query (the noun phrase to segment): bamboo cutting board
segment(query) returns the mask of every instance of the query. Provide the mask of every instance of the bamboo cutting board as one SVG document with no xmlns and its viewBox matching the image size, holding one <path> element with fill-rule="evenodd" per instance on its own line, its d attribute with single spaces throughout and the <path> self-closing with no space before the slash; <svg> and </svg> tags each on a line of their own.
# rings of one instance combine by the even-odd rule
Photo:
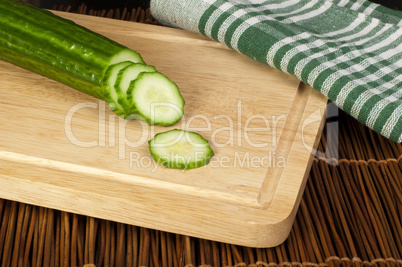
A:
<svg viewBox="0 0 402 267">
<path fill-rule="evenodd" d="M 139 121 L 126 121 L 115 116 L 103 102 L 48 79 L 4 62 L 0 62 L 0 137 L 0 198 L 7 199 L 130 224 L 229 243 L 255 247 L 275 246 L 284 241 L 290 231 L 309 171 L 313 155 L 312 151 L 317 145 L 322 130 L 327 99 L 309 87 L 303 85 L 295 78 L 259 63 L 202 36 L 177 29 L 67 13 L 56 13 L 121 43 L 141 53 L 145 61 L 169 77 L 179 86 L 186 102 L 185 115 L 179 123 L 170 127 L 151 127 Z M 173 128 L 180 128 L 198 132 L 208 140 L 216 153 L 210 164 L 201 168 L 185 171 L 166 169 L 152 162 L 147 143 L 155 134 Z"/>
</svg>

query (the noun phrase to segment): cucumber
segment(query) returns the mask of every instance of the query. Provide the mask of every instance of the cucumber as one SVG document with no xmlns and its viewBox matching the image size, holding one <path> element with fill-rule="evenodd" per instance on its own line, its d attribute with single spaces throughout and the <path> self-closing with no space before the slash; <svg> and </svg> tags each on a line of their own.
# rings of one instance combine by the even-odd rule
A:
<svg viewBox="0 0 402 267">
<path fill-rule="evenodd" d="M 139 63 L 135 64 L 131 64 L 122 69 L 118 74 L 116 80 L 115 87 L 117 92 L 122 92 L 126 93 L 129 87 L 131 82 L 136 79 L 141 72 L 155 72 L 157 71 L 154 66 Z"/>
<path fill-rule="evenodd" d="M 143 118 L 142 114 L 136 113 L 137 107 L 128 106 L 133 103 L 127 99 L 127 95 L 124 90 L 116 90 L 115 85 L 118 73 L 117 66 L 123 62 L 139 63 L 146 64 L 139 53 L 73 22 L 55 15 L 48 11 L 19 1 L 9 0 L 0 0 L 0 59 L 64 84 L 82 92 L 103 100 L 107 102 L 112 110 L 118 115 L 124 118 L 137 118 L 150 122 L 151 120 Z M 164 125 L 169 125 L 170 121 L 157 121 Z M 126 77 L 125 80 L 136 80 L 136 77 Z M 152 101 L 147 104 L 151 105 Z"/>
<path fill-rule="evenodd" d="M 114 84 L 114 89 L 118 97 L 117 102 L 118 100 L 120 106 L 126 109 L 125 112 L 126 114 L 130 114 L 130 106 L 127 99 L 127 91 L 130 86 L 130 83 L 134 81 L 138 76 L 142 72 L 157 72 L 154 66 L 144 64 L 140 63 L 131 64 L 121 69 L 117 75 L 116 80 Z"/>
<path fill-rule="evenodd" d="M 135 60 L 135 62 L 144 61 L 138 53 L 111 40 L 50 12 L 22 2 L 9 0 L 0 0 L 0 59 L 60 82 L 80 91 L 104 100 L 104 94 L 101 84 L 102 77 L 108 66 L 122 60 L 127 61 Z"/>
<path fill-rule="evenodd" d="M 133 63 L 134 62 L 127 61 L 123 61 L 125 62 L 120 62 L 109 66 L 105 73 L 105 74 L 102 81 L 102 87 L 104 88 L 108 88 L 105 92 L 105 99 L 108 103 L 109 104 L 109 108 L 113 111 L 118 115 L 124 116 L 125 114 L 125 110 L 128 108 L 124 108 L 118 101 L 119 96 L 118 96 L 116 91 L 115 88 L 116 79 L 119 72 L 121 70 Z"/>
<path fill-rule="evenodd" d="M 207 140 L 197 133 L 178 129 L 175 129 L 157 134 L 148 142 L 150 152 L 155 161 L 167 168 L 182 169 L 184 170 L 196 168 L 203 166 L 209 163 L 214 154 Z"/>
<path fill-rule="evenodd" d="M 156 124 L 168 126 L 173 124 L 180 120 L 183 115 L 185 102 L 176 84 L 163 74 L 158 72 L 141 72 L 138 76 L 130 85 L 127 94 L 128 101 L 132 108 L 131 112 L 141 115 L 151 126 Z"/>
</svg>

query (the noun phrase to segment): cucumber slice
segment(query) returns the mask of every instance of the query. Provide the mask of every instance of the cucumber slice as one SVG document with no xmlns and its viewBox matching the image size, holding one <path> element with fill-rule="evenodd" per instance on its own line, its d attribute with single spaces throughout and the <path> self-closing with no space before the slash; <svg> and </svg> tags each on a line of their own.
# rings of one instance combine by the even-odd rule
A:
<svg viewBox="0 0 402 267">
<path fill-rule="evenodd" d="M 129 88 L 131 82 L 136 79 L 138 75 L 142 72 L 156 72 L 156 68 L 154 66 L 148 65 L 141 63 L 135 63 L 125 67 L 121 70 L 118 73 L 115 85 L 117 92 L 122 92 L 126 93 L 128 88 Z"/>
<path fill-rule="evenodd" d="M 200 134 L 183 130 L 176 129 L 156 134 L 149 142 L 149 146 L 150 152 L 155 161 L 167 168 L 184 169 L 191 169 L 203 166 L 209 163 L 214 154 L 207 140 L 203 138 Z"/>
<path fill-rule="evenodd" d="M 118 63 L 109 66 L 105 73 L 104 77 L 102 81 L 102 86 L 104 89 L 104 93 L 105 99 L 108 103 L 109 104 L 109 108 L 113 111 L 118 115 L 123 115 L 124 117 L 125 111 L 124 113 L 125 109 L 122 106 L 118 101 L 118 96 L 117 94 L 114 86 L 116 82 L 117 76 L 120 70 L 126 67 L 131 64 L 133 64 L 133 62 L 129 61 L 126 61 Z"/>
<path fill-rule="evenodd" d="M 127 66 L 120 70 L 117 76 L 116 81 L 114 85 L 114 88 L 118 97 L 118 101 L 120 105 L 124 108 L 125 107 L 130 107 L 127 99 L 127 91 L 129 87 L 131 82 L 136 79 L 138 75 L 142 72 L 155 72 L 156 70 L 154 66 L 148 65 L 141 63 L 135 63 Z M 129 114 L 132 110 L 128 109 L 124 113 Z"/>
<path fill-rule="evenodd" d="M 145 64 L 144 60 L 143 59 L 139 53 L 135 51 L 128 49 L 126 49 L 124 50 L 112 57 L 111 61 L 108 63 L 111 65 L 126 61 L 130 61 L 136 63 L 140 63 Z"/>
<path fill-rule="evenodd" d="M 131 113 L 138 113 L 151 125 L 155 125 L 157 124 L 167 126 L 172 125 L 182 118 L 184 109 L 184 100 L 176 84 L 164 75 L 158 72 L 143 72 L 138 75 L 137 79 L 132 82 L 127 92 L 127 97 L 131 107 L 133 108 Z"/>
</svg>

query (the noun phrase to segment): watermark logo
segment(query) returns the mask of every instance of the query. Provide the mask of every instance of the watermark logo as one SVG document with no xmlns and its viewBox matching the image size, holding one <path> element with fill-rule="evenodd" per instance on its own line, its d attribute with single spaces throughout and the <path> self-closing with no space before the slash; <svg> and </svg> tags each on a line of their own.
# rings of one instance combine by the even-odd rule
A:
<svg viewBox="0 0 402 267">
<path fill-rule="evenodd" d="M 317 122 L 317 118 L 321 118 L 321 110 L 316 110 L 310 114 L 303 120 L 302 125 L 302 143 L 306 149 L 319 158 L 325 161 L 331 165 L 335 165 L 338 163 L 339 155 L 339 108 L 332 102 L 328 103 L 326 108 L 325 129 L 322 138 L 325 142 L 325 146 L 324 146 L 322 151 L 315 149 L 305 140 L 305 136 L 304 132 L 307 127 L 311 124 Z"/>
<path fill-rule="evenodd" d="M 173 128 L 196 132 L 207 138 L 213 150 L 218 150 L 231 147 L 232 155 L 224 155 L 216 154 L 205 168 L 282 168 L 286 167 L 286 158 L 274 152 L 280 138 L 281 128 L 286 120 L 288 114 L 275 114 L 271 115 L 253 114 L 245 116 L 241 100 L 237 102 L 235 111 L 231 114 L 217 114 L 211 117 L 199 114 L 188 117 L 184 116 L 180 121 L 175 124 Z M 139 147 L 148 146 L 148 141 L 155 136 L 155 127 L 149 125 L 145 122 L 137 120 L 132 121 L 120 118 L 114 114 L 107 115 L 105 102 L 99 100 L 98 102 L 85 102 L 76 104 L 69 109 L 65 117 L 65 136 L 74 145 L 85 148 L 100 147 L 117 147 L 116 157 L 120 160 L 127 160 L 129 168 L 142 168 L 156 171 L 159 165 L 153 160 L 150 154 L 142 154 L 137 151 Z M 306 150 L 318 157 L 325 158 L 331 157 L 337 159 L 337 151 L 338 141 L 337 137 L 338 123 L 336 119 L 338 115 L 338 110 L 336 106 L 330 103 L 327 108 L 326 116 L 327 120 L 326 130 L 327 152 L 319 151 L 313 148 L 312 144 L 305 134 L 311 125 L 321 122 L 323 110 L 318 109 L 310 114 L 301 122 L 302 136 L 302 143 Z M 98 136 L 94 136 L 93 140 L 82 140 L 74 134 L 73 118 L 83 109 L 92 109 L 98 112 Z M 243 147 L 254 148 L 259 151 L 266 150 L 266 154 L 247 152 L 241 152 L 235 148 Z M 129 123 L 135 123 L 137 135 L 133 136 L 127 129 Z M 165 112 L 181 112 L 180 110 L 172 106 Z M 171 140 L 172 144 L 180 140 L 182 136 L 178 136 L 173 140 Z M 153 109 L 161 109 L 160 105 L 155 105 Z"/>
</svg>

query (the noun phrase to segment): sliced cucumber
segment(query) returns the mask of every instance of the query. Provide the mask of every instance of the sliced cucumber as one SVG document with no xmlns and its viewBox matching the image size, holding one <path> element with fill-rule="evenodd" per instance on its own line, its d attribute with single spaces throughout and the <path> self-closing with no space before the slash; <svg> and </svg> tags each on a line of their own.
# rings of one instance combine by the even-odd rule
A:
<svg viewBox="0 0 402 267">
<path fill-rule="evenodd" d="M 102 81 L 102 86 L 104 89 L 104 93 L 105 99 L 108 103 L 111 110 L 115 112 L 118 115 L 122 116 L 126 113 L 124 108 L 118 101 L 119 96 L 118 96 L 114 86 L 116 82 L 117 76 L 120 70 L 126 67 L 131 64 L 133 64 L 133 62 L 129 61 L 125 61 L 123 62 L 117 63 L 110 66 L 109 67 L 106 71 L 104 77 Z"/>
<path fill-rule="evenodd" d="M 106 69 L 112 64 L 124 61 L 144 62 L 140 54 L 116 42 L 66 19 L 60 17 L 48 11 L 35 6 L 24 3 L 24 1 L 0 0 L 0 59 L 62 83 L 97 98 L 104 100 L 104 91 L 101 84 Z"/>
<path fill-rule="evenodd" d="M 134 81 L 141 72 L 155 72 L 156 70 L 154 66 L 148 65 L 141 63 L 135 63 L 127 66 L 120 70 L 116 78 L 116 81 L 114 85 L 114 88 L 118 97 L 118 101 L 120 105 L 124 108 L 129 106 L 127 98 L 127 91 L 129 87 L 131 82 Z M 129 109 L 125 110 L 125 114 L 130 114 L 131 110 Z"/>
<path fill-rule="evenodd" d="M 176 129 L 156 134 L 149 142 L 149 146 L 150 152 L 155 161 L 167 168 L 184 169 L 191 169 L 203 166 L 209 163 L 214 154 L 207 140 L 203 138 L 200 134 L 183 130 Z"/>
<path fill-rule="evenodd" d="M 176 85 L 166 77 L 160 74 L 155 76 L 156 81 L 151 81 L 148 76 L 143 76 L 134 87 L 130 82 L 137 78 L 138 73 L 134 71 L 127 73 L 121 81 L 125 85 L 115 88 L 117 77 L 121 69 L 135 63 L 142 63 L 145 71 L 156 71 L 153 67 L 147 66 L 139 53 L 127 47 L 77 24 L 70 20 L 64 19 L 46 10 L 25 3 L 19 0 L 0 0 L 0 59 L 62 83 L 94 97 L 105 100 L 116 114 L 127 119 L 140 119 L 152 124 L 171 125 L 180 119 L 183 114 L 183 108 L 184 102 Z M 138 100 L 134 100 L 128 96 L 127 88 L 135 88 L 134 92 Z M 155 109 L 155 104 L 160 104 L 164 102 L 175 108 L 162 107 L 158 105 Z M 153 88 L 160 88 L 159 92 Z M 129 106 L 134 102 L 136 106 Z M 144 98 L 147 102 L 141 103 Z"/>
<path fill-rule="evenodd" d="M 132 108 L 131 113 L 136 113 L 140 115 L 151 125 L 156 125 L 156 124 L 168 126 L 173 124 L 180 120 L 183 115 L 184 107 L 184 100 L 176 84 L 164 75 L 158 72 L 143 72 L 138 75 L 137 79 L 132 82 L 127 92 L 127 98 Z"/>
<path fill-rule="evenodd" d="M 136 79 L 138 75 L 142 72 L 156 72 L 156 70 L 154 66 L 148 65 L 141 63 L 137 63 L 127 66 L 118 72 L 116 81 L 115 86 L 117 92 L 122 92 L 126 93 L 128 88 L 129 88 L 131 82 Z"/>
</svg>

